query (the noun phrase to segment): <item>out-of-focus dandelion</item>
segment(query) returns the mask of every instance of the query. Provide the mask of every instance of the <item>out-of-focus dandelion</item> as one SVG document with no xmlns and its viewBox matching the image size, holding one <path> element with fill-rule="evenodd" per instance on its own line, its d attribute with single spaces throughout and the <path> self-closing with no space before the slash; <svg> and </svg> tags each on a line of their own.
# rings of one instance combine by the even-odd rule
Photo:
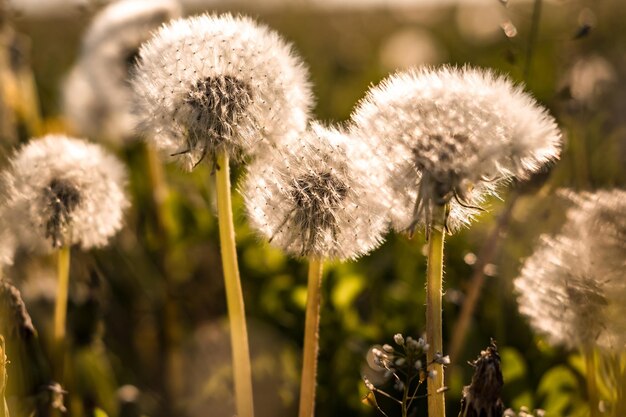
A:
<svg viewBox="0 0 626 417">
<path fill-rule="evenodd" d="M 441 325 L 441 306 L 444 235 L 470 223 L 486 195 L 495 193 L 498 183 L 514 177 L 525 178 L 560 156 L 561 136 L 554 120 L 531 96 L 505 78 L 483 69 L 444 67 L 439 69 L 426 68 L 397 73 L 370 90 L 352 114 L 356 134 L 386 161 L 388 184 L 391 196 L 390 214 L 394 229 L 412 231 L 419 225 L 425 226 L 429 237 L 427 282 L 427 338 L 430 344 L 429 363 L 442 348 Z M 444 398 L 436 393 L 443 385 L 443 368 L 437 367 L 437 379 L 429 385 L 429 415 L 439 417 L 444 415 Z"/>
<path fill-rule="evenodd" d="M 33 140 L 17 151 L 11 159 L 8 169 L 2 174 L 3 183 L 5 223 L 15 232 L 19 245 L 44 252 L 77 244 L 86 249 L 104 246 L 123 224 L 123 212 L 129 205 L 124 189 L 126 178 L 125 167 L 113 156 L 97 145 L 60 135 L 49 135 L 42 138 Z"/>
<path fill-rule="evenodd" d="M 15 252 L 16 246 L 15 238 L 12 231 L 9 227 L 4 221 L 3 209 L 4 208 L 0 207 L 0 279 L 2 278 L 3 270 L 4 266 L 13 264 L 13 260 Z"/>
<path fill-rule="evenodd" d="M 105 139 L 116 143 L 136 137 L 137 118 L 134 112 L 134 97 L 129 81 L 131 68 L 135 63 L 139 48 L 161 24 L 180 16 L 180 8 L 176 0 L 120 0 L 109 5 L 97 15 L 84 36 L 78 61 L 70 73 L 65 83 L 63 93 L 63 105 L 65 114 L 75 131 L 81 135 Z"/>
<path fill-rule="evenodd" d="M 599 346 L 604 349 L 618 351 L 626 347 L 626 309 L 622 301 L 626 295 L 626 282 L 624 278 L 626 263 L 626 222 L 623 215 L 626 210 L 626 192 L 619 190 L 579 193 L 568 192 L 562 193 L 576 205 L 568 211 L 568 220 L 558 236 L 543 236 L 537 249 L 525 262 L 519 277 L 515 280 L 520 312 L 528 317 L 533 328 L 546 336 L 552 343 L 574 348 Z"/>
<path fill-rule="evenodd" d="M 353 259 L 369 252 L 380 244 L 387 227 L 386 211 L 385 206 L 379 198 L 378 191 L 382 185 L 376 169 L 367 148 L 354 141 L 342 130 L 313 123 L 308 131 L 288 142 L 281 148 L 258 159 L 249 168 L 243 192 L 251 225 L 274 244 L 292 254 L 309 258 L 308 294 L 305 329 L 304 358 L 300 402 L 300 417 L 313 416 L 315 397 L 315 381 L 317 361 L 322 265 L 324 259 Z"/>
<path fill-rule="evenodd" d="M 211 163 L 221 153 L 225 153 L 231 158 L 252 153 L 255 147 L 267 147 L 295 131 L 303 131 L 308 120 L 312 99 L 307 71 L 302 61 L 292 52 L 292 47 L 275 32 L 245 16 L 207 15 L 178 20 L 160 29 L 153 38 L 142 46 L 133 85 L 138 98 L 138 111 L 143 119 L 142 125 L 157 147 L 170 154 L 175 155 L 190 169 L 208 155 Z"/>
<path fill-rule="evenodd" d="M 291 46 L 275 32 L 246 17 L 234 17 L 230 15 L 204 15 L 175 21 L 161 28 L 150 41 L 142 45 L 132 82 L 137 100 L 137 111 L 142 119 L 142 129 L 159 149 L 179 159 L 190 170 L 206 157 L 215 167 L 221 248 L 228 307 L 232 330 L 231 334 L 237 414 L 242 417 L 253 416 L 251 376 L 244 308 L 237 262 L 231 206 L 229 160 L 273 147 L 286 137 L 305 130 L 312 102 L 308 73 L 303 63 L 293 52 Z"/>
<path fill-rule="evenodd" d="M 626 282 L 623 277 L 626 266 L 626 222 L 623 215 L 626 210 L 626 192 L 618 190 L 578 193 L 568 191 L 561 193 L 575 204 L 567 213 L 567 221 L 560 234 L 552 237 L 543 236 L 537 249 L 525 262 L 519 277 L 514 282 L 518 295 L 519 311 L 528 317 L 533 328 L 546 336 L 552 343 L 582 349 L 587 362 L 587 378 L 592 416 L 596 416 L 599 401 L 595 380 L 595 350 L 614 352 L 622 351 L 626 345 L 626 310 L 623 301 L 626 296 Z"/>
<path fill-rule="evenodd" d="M 42 251 L 58 250 L 58 272 L 59 282 L 55 310 L 54 335 L 58 351 L 58 358 L 62 358 L 62 343 L 65 333 L 65 322 L 69 273 L 70 249 L 71 245 L 80 245 L 83 249 L 104 246 L 123 224 L 123 211 L 130 205 L 124 190 L 126 179 L 125 167 L 113 156 L 108 154 L 98 145 L 60 135 L 49 135 L 39 139 L 34 139 L 15 153 L 2 177 L 5 200 L 3 210 L 6 224 L 10 225 L 19 245 Z"/>
</svg>

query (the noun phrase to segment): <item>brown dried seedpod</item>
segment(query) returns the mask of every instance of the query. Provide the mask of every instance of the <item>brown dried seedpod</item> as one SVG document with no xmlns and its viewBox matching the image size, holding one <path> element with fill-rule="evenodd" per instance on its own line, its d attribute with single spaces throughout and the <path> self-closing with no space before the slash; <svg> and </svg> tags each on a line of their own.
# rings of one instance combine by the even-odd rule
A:
<svg viewBox="0 0 626 417">
<path fill-rule="evenodd" d="M 461 411 L 458 417 L 501 417 L 504 411 L 504 405 L 500 397 L 504 383 L 500 364 L 501 360 L 494 340 L 492 339 L 490 345 L 485 350 L 481 351 L 480 356 L 475 360 L 470 363 L 475 369 L 471 384 L 463 388 L 463 396 L 461 402 Z"/>
</svg>

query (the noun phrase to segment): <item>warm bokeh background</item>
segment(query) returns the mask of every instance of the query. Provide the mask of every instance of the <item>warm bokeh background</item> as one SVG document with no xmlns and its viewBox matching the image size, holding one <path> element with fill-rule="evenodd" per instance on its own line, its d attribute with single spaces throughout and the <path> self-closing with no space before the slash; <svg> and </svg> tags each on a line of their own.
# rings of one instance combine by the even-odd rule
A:
<svg viewBox="0 0 626 417">
<path fill-rule="evenodd" d="M 486 281 L 466 339 L 447 374 L 448 417 L 457 416 L 462 386 L 470 381 L 472 369 L 468 364 L 495 337 L 499 346 L 505 380 L 504 401 L 508 407 L 546 408 L 549 416 L 580 416 L 586 413 L 582 360 L 578 354 L 549 346 L 519 316 L 511 282 L 541 234 L 558 230 L 564 207 L 554 196 L 556 188 L 592 189 L 625 185 L 626 175 L 626 4 L 621 0 L 559 0 L 543 2 L 534 44 L 531 27 L 534 2 L 517 0 L 428 3 L 403 1 L 299 2 L 273 1 L 243 4 L 211 3 L 214 11 L 242 11 L 273 27 L 294 43 L 310 67 L 317 99 L 316 116 L 325 121 L 344 121 L 368 87 L 396 69 L 412 65 L 467 64 L 493 68 L 521 82 L 551 111 L 562 127 L 567 140 L 561 161 L 550 171 L 534 178 L 530 183 L 511 186 L 472 227 L 447 240 L 444 312 L 444 346 L 452 348 L 453 330 L 480 257 L 487 252 Z M 209 166 L 200 166 L 190 175 L 169 164 L 165 169 L 171 190 L 167 205 L 174 235 L 166 242 L 157 229 L 142 145 L 112 149 L 128 163 L 133 206 L 127 217 L 127 226 L 108 249 L 87 253 L 73 252 L 69 320 L 72 353 L 68 365 L 71 410 L 77 415 L 81 406 L 96 404 L 114 416 L 118 395 L 129 401 L 137 396 L 142 413 L 151 416 L 232 416 L 228 339 L 213 192 Z M 373 416 L 378 412 L 360 401 L 367 392 L 360 376 L 367 371 L 366 355 L 371 345 L 391 342 L 394 332 L 419 337 L 424 330 L 425 262 L 423 233 L 409 239 L 391 233 L 383 247 L 356 263 L 329 265 L 324 281 L 317 415 L 326 417 Z M 290 416 L 296 413 L 306 290 L 306 264 L 289 258 L 256 237 L 248 227 L 240 196 L 235 194 L 235 216 L 244 293 L 249 321 L 259 417 Z M 14 14 L 9 23 L 20 33 L 31 56 L 15 56 L 32 64 L 47 131 L 63 130 L 59 89 L 79 50 L 81 35 L 99 6 L 69 2 L 44 11 L 42 3 Z M 50 332 L 55 280 L 54 261 L 22 254 L 6 275 L 21 289 L 36 326 L 45 341 Z M 196 1 L 186 5 L 186 15 L 208 9 Z M 380 401 L 389 416 L 400 416 L 397 406 Z M 2 163 L 14 144 L 3 140 Z M 424 416 L 425 408 L 421 403 L 412 416 Z M 12 357 L 14 371 L 25 364 Z M 27 133 L 21 128 L 18 141 L 26 141 Z"/>
</svg>

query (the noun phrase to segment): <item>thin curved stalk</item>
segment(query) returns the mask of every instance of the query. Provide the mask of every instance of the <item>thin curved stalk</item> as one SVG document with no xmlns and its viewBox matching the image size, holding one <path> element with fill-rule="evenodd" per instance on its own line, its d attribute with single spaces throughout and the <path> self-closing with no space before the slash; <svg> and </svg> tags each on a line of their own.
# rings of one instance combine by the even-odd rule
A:
<svg viewBox="0 0 626 417">
<path fill-rule="evenodd" d="M 434 362 L 437 353 L 443 353 L 442 338 L 442 291 L 443 269 L 443 253 L 445 232 L 446 212 L 446 206 L 436 206 L 433 210 L 432 222 L 429 226 L 427 275 L 427 291 L 426 336 L 428 345 L 427 358 L 429 372 L 434 370 L 434 376 L 428 379 L 427 389 L 428 393 L 428 417 L 445 417 L 444 374 L 443 364 Z"/>
<path fill-rule="evenodd" d="M 66 323 L 69 285 L 70 259 L 70 246 L 63 246 L 58 250 L 57 269 L 57 273 L 58 283 L 54 314 L 54 367 L 57 373 L 55 377 L 61 380 L 64 366 L 64 347 L 66 335 Z"/>
<path fill-rule="evenodd" d="M 523 72 L 524 79 L 528 83 L 530 78 L 532 67 L 532 59 L 534 54 L 534 50 L 536 45 L 539 28 L 540 19 L 541 19 L 542 0 L 535 0 L 534 3 L 531 24 L 528 46 L 527 46 L 525 63 L 524 68 L 524 74 Z"/>
<path fill-rule="evenodd" d="M 482 288 L 485 281 L 484 267 L 492 261 L 498 250 L 502 234 L 508 227 L 513 210 L 520 195 L 519 191 L 514 191 L 507 200 L 507 204 L 504 210 L 500 215 L 496 224 L 488 236 L 478 256 L 470 282 L 468 290 L 458 319 L 453 328 L 449 352 L 452 364 L 458 364 L 461 356 L 472 318 L 480 297 Z"/>
<path fill-rule="evenodd" d="M 229 160 L 228 154 L 221 152 L 217 156 L 216 184 L 217 194 L 218 217 L 221 252 L 230 329 L 236 407 L 237 417 L 254 417 L 253 402 L 252 379 L 248 339 L 243 296 L 238 267 L 232 211 Z"/>
<path fill-rule="evenodd" d="M 303 353 L 303 365 L 301 379 L 300 399 L 299 410 L 299 417 L 313 417 L 315 408 L 315 397 L 317 366 L 317 359 L 319 347 L 319 329 L 321 298 L 321 287 L 323 271 L 323 260 L 312 256 L 309 260 L 307 299 L 305 322 L 305 331 Z"/>
</svg>

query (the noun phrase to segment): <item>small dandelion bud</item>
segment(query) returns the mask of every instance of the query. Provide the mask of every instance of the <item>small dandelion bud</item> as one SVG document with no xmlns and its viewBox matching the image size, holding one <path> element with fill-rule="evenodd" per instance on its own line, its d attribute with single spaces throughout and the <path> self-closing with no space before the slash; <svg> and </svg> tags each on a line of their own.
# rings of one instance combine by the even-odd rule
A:
<svg viewBox="0 0 626 417">
<path fill-rule="evenodd" d="M 390 345 L 388 344 L 384 344 L 383 346 L 383 350 L 388 353 L 392 353 L 394 352 L 394 348 Z"/>
<path fill-rule="evenodd" d="M 135 63 L 139 48 L 161 24 L 180 16 L 180 7 L 175 0 L 121 0 L 110 4 L 97 14 L 84 36 L 78 61 L 70 73 L 64 85 L 63 98 L 64 112 L 75 132 L 81 135 L 116 141 L 135 137 L 137 119 L 133 112 L 133 93 L 128 81 L 131 68 Z"/>
<path fill-rule="evenodd" d="M 440 353 L 438 351 L 435 355 L 434 362 L 435 362 L 442 365 L 449 365 L 450 363 L 450 359 L 449 355 L 444 356 Z"/>
<path fill-rule="evenodd" d="M 394 364 L 398 367 L 403 367 L 406 363 L 406 359 L 404 358 L 399 358 L 395 360 Z"/>
<path fill-rule="evenodd" d="M 626 283 L 623 279 L 626 255 L 626 224 L 623 214 L 626 210 L 626 192 L 618 190 L 576 194 L 568 190 L 561 193 L 575 204 L 567 213 L 567 221 L 557 236 L 543 236 L 537 249 L 525 262 L 519 277 L 513 282 L 519 295 L 518 300 L 519 311 L 529 318 L 531 326 L 537 331 L 546 335 L 552 344 L 561 344 L 571 348 L 598 346 L 610 350 L 621 350 L 626 344 L 626 308 L 623 301 L 626 296 Z"/>
<path fill-rule="evenodd" d="M 423 364 L 421 360 L 417 360 L 416 362 L 415 360 L 415 366 L 414 364 L 415 369 L 419 370 L 422 369 Z"/>
<path fill-rule="evenodd" d="M 380 176 L 373 175 L 368 161 L 370 157 L 358 143 L 352 141 L 342 131 L 313 124 L 310 130 L 301 136 L 299 141 L 293 141 L 286 144 L 283 151 L 277 151 L 265 158 L 260 158 L 251 165 L 242 192 L 252 227 L 267 237 L 273 243 L 290 253 L 300 256 L 318 256 L 327 258 L 352 259 L 371 251 L 381 243 L 387 226 L 384 206 L 378 198 Z"/>
<path fill-rule="evenodd" d="M 62 413 L 65 413 L 67 410 L 64 403 L 65 395 L 69 393 L 57 382 L 54 382 L 47 386 L 47 390 L 50 397 L 50 404 L 51 408 L 57 410 Z"/>
<path fill-rule="evenodd" d="M 401 346 L 405 345 L 404 344 L 404 339 L 402 335 L 403 334 L 398 333 L 394 335 L 394 339 L 395 343 Z"/>
<path fill-rule="evenodd" d="M 561 135 L 553 118 L 529 95 L 506 79 L 489 71 L 470 68 L 443 67 L 439 69 L 422 68 L 395 74 L 370 90 L 357 106 L 352 115 L 356 134 L 387 161 L 390 216 L 395 230 L 412 230 L 418 225 L 429 225 L 434 206 L 450 205 L 447 226 L 450 232 L 469 224 L 478 211 L 486 195 L 495 194 L 498 183 L 514 177 L 525 178 L 560 156 Z"/>
<path fill-rule="evenodd" d="M 106 153 L 100 146 L 60 135 L 49 135 L 40 139 L 34 139 L 15 153 L 7 170 L 2 174 L 5 198 L 4 213 L 20 244 L 39 250 L 48 250 L 79 243 L 83 249 L 102 246 L 122 227 L 123 212 L 129 205 L 124 189 L 126 178 L 125 167 L 114 157 Z"/>
<path fill-rule="evenodd" d="M 132 82 L 137 98 L 138 112 L 143 121 L 142 128 L 162 151 L 179 158 L 187 168 L 192 168 L 208 155 L 213 159 L 218 152 L 225 151 L 232 158 L 252 153 L 257 144 L 269 148 L 293 133 L 305 130 L 312 104 L 312 97 L 306 68 L 287 43 L 277 33 L 247 17 L 234 17 L 230 14 L 218 15 L 206 15 L 177 20 L 161 28 L 152 39 L 141 47 L 137 66 Z"/>
</svg>

